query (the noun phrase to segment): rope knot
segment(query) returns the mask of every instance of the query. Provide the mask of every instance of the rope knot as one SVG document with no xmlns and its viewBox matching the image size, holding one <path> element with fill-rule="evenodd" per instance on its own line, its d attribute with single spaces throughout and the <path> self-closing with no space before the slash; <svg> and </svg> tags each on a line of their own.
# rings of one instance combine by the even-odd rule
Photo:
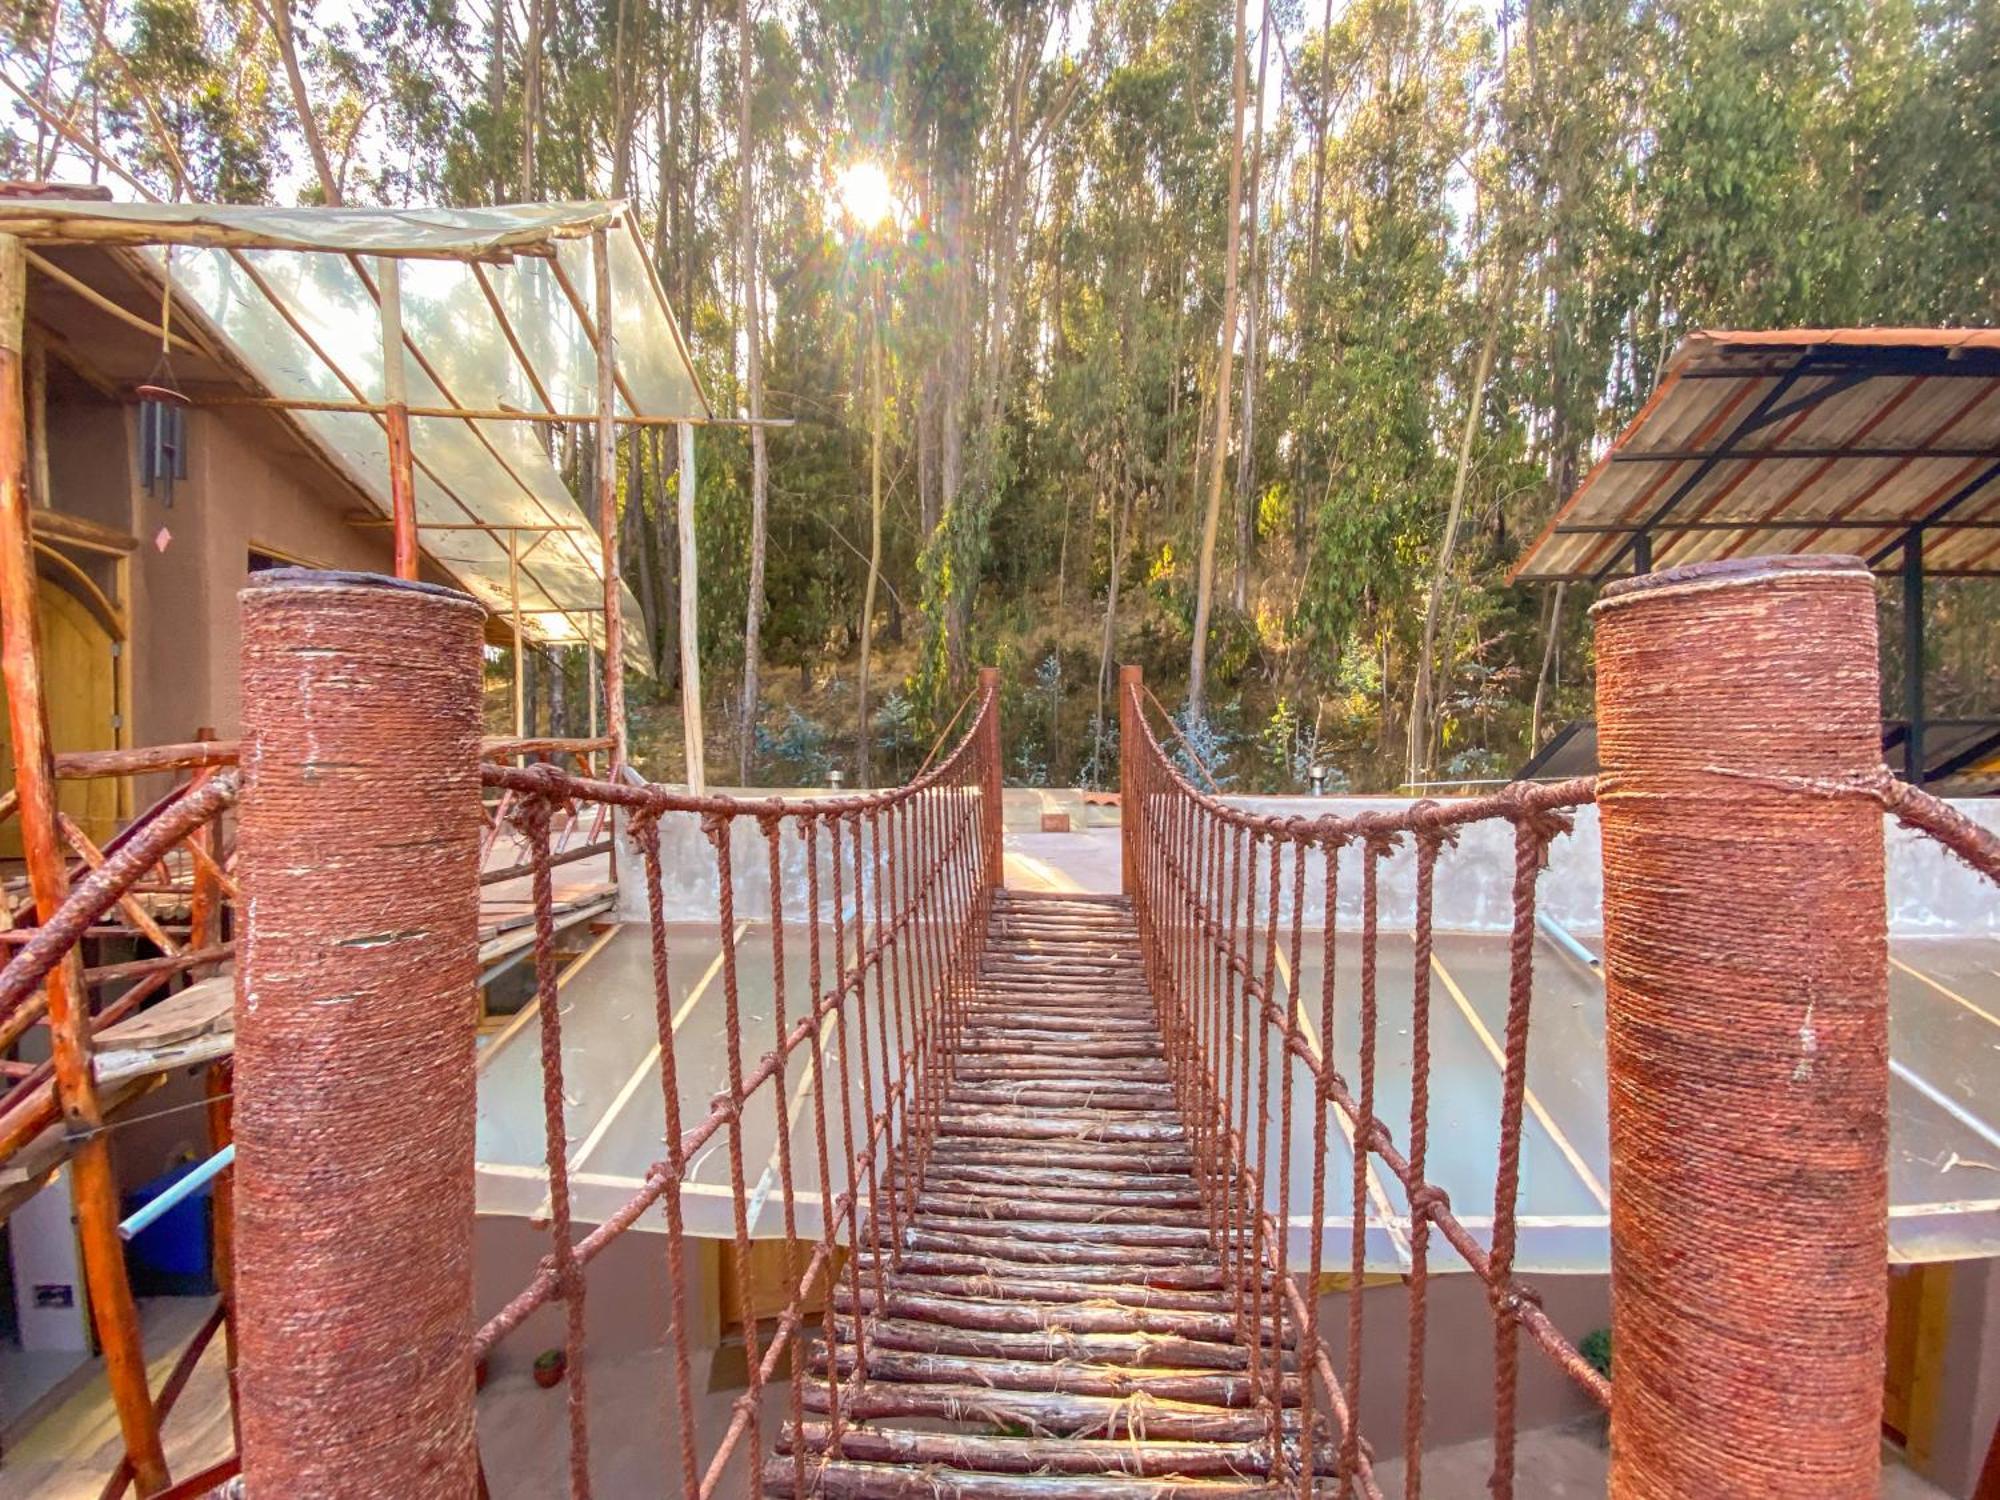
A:
<svg viewBox="0 0 2000 1500">
<path fill-rule="evenodd" d="M 1529 834 L 1544 848 L 1557 837 L 1569 833 L 1573 826 L 1573 815 L 1567 810 L 1538 805 L 1534 796 L 1536 789 L 1532 783 L 1508 783 L 1498 796 L 1507 809 L 1507 815 L 1517 828 Z"/>
<path fill-rule="evenodd" d="M 530 839 L 538 839 L 547 836 L 553 813 L 549 793 L 538 790 L 518 796 L 508 811 L 507 821 L 517 833 Z"/>
<path fill-rule="evenodd" d="M 1489 1300 L 1496 1315 L 1518 1322 L 1521 1318 L 1524 1309 L 1531 1306 L 1538 1309 L 1542 1306 L 1542 1295 L 1533 1288 L 1523 1284 L 1510 1283 L 1489 1288 Z"/>
<path fill-rule="evenodd" d="M 1354 831 L 1359 836 L 1368 855 L 1378 858 L 1385 857 L 1400 846 L 1401 829 L 1399 816 L 1373 812 L 1364 814 L 1355 820 Z"/>
<path fill-rule="evenodd" d="M 1457 847 L 1460 830 L 1458 825 L 1445 821 L 1448 814 L 1441 804 L 1426 797 L 1412 804 L 1405 814 L 1412 824 L 1412 836 L 1417 847 L 1434 857 L 1445 846 Z"/>
<path fill-rule="evenodd" d="M 649 806 L 627 810 L 627 828 L 629 836 L 642 851 L 657 856 L 659 849 L 659 825 L 661 814 L 659 809 Z"/>
<path fill-rule="evenodd" d="M 1420 1184 L 1407 1195 L 1413 1217 L 1436 1222 L 1451 1213 L 1451 1203 L 1448 1193 L 1441 1187 L 1427 1182 Z"/>
<path fill-rule="evenodd" d="M 719 849 L 727 839 L 730 826 L 733 820 L 730 814 L 711 810 L 703 813 L 701 817 L 701 825 L 704 835 Z"/>
</svg>

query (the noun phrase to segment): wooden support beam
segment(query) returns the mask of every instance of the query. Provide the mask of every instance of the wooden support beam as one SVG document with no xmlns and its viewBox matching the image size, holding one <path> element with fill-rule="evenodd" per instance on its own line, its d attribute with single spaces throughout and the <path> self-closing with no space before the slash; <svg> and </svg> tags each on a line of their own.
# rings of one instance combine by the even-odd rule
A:
<svg viewBox="0 0 2000 1500">
<path fill-rule="evenodd" d="M 163 931 L 143 904 L 129 893 L 118 898 L 118 906 L 132 926 L 169 957 L 180 953 L 182 947 Z M 57 811 L 58 827 L 69 845 L 93 872 L 105 864 L 105 855 L 67 813 Z"/>
<path fill-rule="evenodd" d="M 616 780 L 628 756 L 623 652 L 622 589 L 618 540 L 616 437 L 617 368 L 610 257 L 606 231 L 600 227 L 592 237 L 597 326 L 596 451 L 594 474 L 597 491 L 597 517 L 601 539 L 604 607 L 604 690 L 608 733 L 612 741 L 610 776 Z M 586 677 L 585 689 L 595 703 L 594 689 Z"/>
<path fill-rule="evenodd" d="M 699 658 L 698 559 L 695 531 L 696 466 L 693 425 L 683 423 L 678 430 L 678 461 L 677 531 L 680 556 L 680 643 L 684 746 L 687 784 L 696 795 L 705 794 L 706 786 Z"/>
<path fill-rule="evenodd" d="M 54 762 L 39 655 L 37 582 L 30 528 L 22 354 L 26 262 L 20 238 L 0 235 L 0 664 L 7 692 L 24 856 L 38 914 L 46 923 L 68 897 L 67 867 L 59 846 Z M 147 1380 L 143 1343 L 117 1231 L 118 1195 L 89 1057 L 87 1001 L 80 956 L 73 950 L 46 979 L 46 993 L 57 1088 L 63 1116 L 76 1143 L 72 1160 L 73 1193 L 93 1317 L 105 1359 L 106 1373 L 139 1494 L 152 1496 L 167 1487 L 169 1476 Z"/>
<path fill-rule="evenodd" d="M 414 491 L 414 468 L 405 377 L 399 264 L 393 257 L 379 260 L 380 317 L 383 349 L 384 393 L 394 531 L 394 571 L 396 578 L 415 579 L 418 575 L 417 528 Z"/>
</svg>

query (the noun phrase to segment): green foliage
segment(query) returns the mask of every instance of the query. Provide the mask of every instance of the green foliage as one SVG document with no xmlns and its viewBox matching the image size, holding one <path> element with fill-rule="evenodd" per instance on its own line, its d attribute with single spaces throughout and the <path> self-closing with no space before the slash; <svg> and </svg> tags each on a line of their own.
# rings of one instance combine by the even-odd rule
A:
<svg viewBox="0 0 2000 1500">
<path fill-rule="evenodd" d="M 638 201 L 664 286 L 719 410 L 744 408 L 738 161 L 756 164 L 767 407 L 797 424 L 771 433 L 763 660 L 769 702 L 756 748 L 776 776 L 815 781 L 853 746 L 853 688 L 868 551 L 869 305 L 880 284 L 886 494 L 872 735 L 888 763 L 914 765 L 987 660 L 1008 672 L 1008 765 L 1024 778 L 1109 780 L 1115 773 L 1116 704 L 1099 714 L 1116 663 L 1136 661 L 1170 704 L 1188 662 L 1221 308 L 1231 130 L 1231 12 L 1204 0 L 815 1 L 756 12 L 749 141 L 736 140 L 736 7 L 684 1 L 543 6 L 540 108 L 531 108 L 519 6 L 496 58 L 491 5 L 394 0 L 359 13 L 291 6 L 308 92 L 350 201 L 389 204 L 625 195 Z M 1675 343 L 1698 326 L 1993 321 L 2000 313 L 2000 9 L 1981 0 L 1587 0 L 1476 8 L 1432 0 L 1352 0 L 1322 34 L 1316 7 L 1277 6 L 1253 259 L 1241 267 L 1258 373 L 1239 560 L 1234 493 L 1225 496 L 1206 726 L 1221 773 L 1260 787 L 1300 787 L 1315 760 L 1358 785 L 1396 781 L 1427 605 L 1438 598 L 1433 764 L 1453 776 L 1503 772 L 1524 758 L 1539 678 L 1542 733 L 1589 706 L 1588 598 L 1571 590 L 1548 646 L 1545 595 L 1501 584 L 1524 545 L 1649 393 Z M 163 196 L 311 202 L 319 193 L 265 6 L 248 0 L 117 0 L 106 15 L 112 56 L 77 9 L 24 0 L 1 15 L 13 76 L 101 130 L 105 150 Z M 711 427 L 700 435 L 700 655 L 715 706 L 735 697 L 749 572 L 749 442 L 740 428 Z M 673 642 L 672 455 L 645 455 L 627 573 L 650 584 L 649 639 Z M 1964 711 L 1991 706 L 1990 599 L 1970 593 L 1939 610 L 1939 671 Z M 884 163 L 906 212 L 872 235 L 846 222 L 831 190 L 841 166 L 864 155 Z M 75 153 L 20 107 L 0 127 L 9 172 L 75 176 Z M 1490 329 L 1497 354 L 1473 427 L 1456 555 L 1438 567 L 1475 364 Z M 1243 430 L 1239 383 L 1225 469 Z"/>
</svg>

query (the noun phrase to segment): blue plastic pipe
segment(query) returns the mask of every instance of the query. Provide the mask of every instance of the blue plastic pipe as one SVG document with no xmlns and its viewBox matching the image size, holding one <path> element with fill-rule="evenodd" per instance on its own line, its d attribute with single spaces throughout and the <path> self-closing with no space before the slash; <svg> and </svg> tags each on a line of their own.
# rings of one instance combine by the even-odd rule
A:
<svg viewBox="0 0 2000 1500">
<path fill-rule="evenodd" d="M 1544 913 L 1538 911 L 1536 917 L 1537 926 L 1560 948 L 1578 961 L 1592 968 L 1600 968 L 1601 960 L 1564 927 Z"/>
<path fill-rule="evenodd" d="M 176 1207 L 208 1186 L 221 1172 L 233 1164 L 236 1146 L 232 1143 L 179 1179 L 117 1226 L 120 1238 L 128 1242 Z"/>
</svg>

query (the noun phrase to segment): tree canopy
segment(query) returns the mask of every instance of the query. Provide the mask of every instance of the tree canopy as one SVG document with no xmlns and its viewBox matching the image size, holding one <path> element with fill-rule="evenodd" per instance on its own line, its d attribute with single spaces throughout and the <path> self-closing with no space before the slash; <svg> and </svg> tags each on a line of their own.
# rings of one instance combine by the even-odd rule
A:
<svg viewBox="0 0 2000 1500">
<path fill-rule="evenodd" d="M 1136 660 L 1163 703 L 1180 706 L 1198 653 L 1207 687 L 1186 727 L 1237 786 L 1296 787 L 1315 763 L 1358 787 L 1503 774 L 1590 698 L 1586 598 L 1501 585 L 1509 562 L 1642 400 L 1678 339 L 1694 327 L 1993 322 L 2000 306 L 2000 7 L 1986 0 L 1361 0 L 1255 0 L 1243 14 L 1224 0 L 738 0 L 394 0 L 365 9 L 304 0 L 8 0 L 1 171 L 221 201 L 416 203 L 628 196 L 651 226 L 660 275 L 721 409 L 793 418 L 757 462 L 745 428 L 705 431 L 699 507 L 703 665 L 714 684 L 708 733 L 758 781 L 812 778 L 871 742 L 878 779 L 912 770 L 985 662 L 1004 668 L 1009 776 L 1054 784 L 1115 776 L 1114 665 Z M 621 445 L 622 544 L 671 714 L 677 621 L 670 444 L 636 433 Z M 1990 595 L 1940 590 L 1940 710 L 1993 695 Z M 840 201 L 841 174 L 858 160 L 880 164 L 898 202 L 890 224 L 857 225 Z M 882 427 L 879 586 L 871 590 L 871 430 Z M 1222 475 L 1209 610 L 1199 573 L 1211 475 Z M 871 635 L 876 683 L 856 724 L 856 658 Z M 673 774 L 677 737 L 634 745 L 655 773 Z M 585 483 L 589 445 L 553 435 L 574 480 Z"/>
</svg>

